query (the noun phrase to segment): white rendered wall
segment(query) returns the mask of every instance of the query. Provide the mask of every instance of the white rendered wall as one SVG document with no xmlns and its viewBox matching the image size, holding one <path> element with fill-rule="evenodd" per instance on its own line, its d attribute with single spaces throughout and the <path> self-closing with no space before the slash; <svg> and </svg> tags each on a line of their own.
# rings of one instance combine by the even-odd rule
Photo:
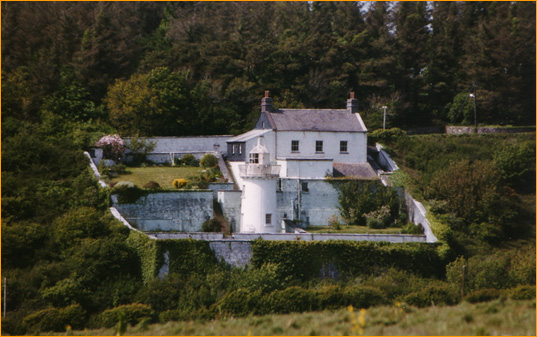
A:
<svg viewBox="0 0 537 337">
<path fill-rule="evenodd" d="M 280 225 L 278 221 L 276 192 L 277 184 L 277 178 L 253 179 L 247 178 L 242 180 L 244 185 L 243 196 L 241 206 L 241 217 L 240 232 L 253 233 L 275 233 L 280 231 Z M 266 214 L 272 214 L 272 220 L 270 225 L 265 225 Z"/>
<path fill-rule="evenodd" d="M 327 176 L 327 174 L 333 174 L 333 162 L 330 160 L 278 160 L 277 162 L 281 167 L 280 173 L 280 177 L 285 178 L 323 178 Z"/>
<path fill-rule="evenodd" d="M 265 146 L 270 153 L 270 161 L 274 163 L 276 161 L 274 153 L 275 153 L 275 133 L 271 131 L 264 134 L 263 133 L 264 142 L 262 142 L 262 145 Z M 245 154 L 246 152 L 245 162 L 248 162 L 249 158 L 248 154 L 251 152 L 253 148 L 257 145 L 259 137 L 255 137 L 245 142 Z"/>
<path fill-rule="evenodd" d="M 278 131 L 276 143 L 277 145 L 277 158 L 298 158 L 302 157 L 313 158 L 333 159 L 334 162 L 349 163 L 363 163 L 367 162 L 367 134 L 364 132 L 332 132 L 298 131 Z M 291 152 L 291 140 L 299 140 L 299 152 Z M 323 140 L 323 153 L 316 153 L 316 140 Z M 347 141 L 347 153 L 340 153 L 340 141 Z"/>
</svg>

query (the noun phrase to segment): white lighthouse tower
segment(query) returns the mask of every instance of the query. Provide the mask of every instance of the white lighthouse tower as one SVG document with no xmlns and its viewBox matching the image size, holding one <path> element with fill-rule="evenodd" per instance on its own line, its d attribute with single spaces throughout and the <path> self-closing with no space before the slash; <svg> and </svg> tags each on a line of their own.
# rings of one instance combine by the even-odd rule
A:
<svg viewBox="0 0 537 337">
<path fill-rule="evenodd" d="M 270 164 L 270 154 L 268 150 L 262 143 L 264 140 L 262 136 L 258 138 L 258 143 L 249 154 L 249 163 L 239 166 L 239 173 L 243 181 L 242 192 L 240 232 L 247 233 L 273 233 L 280 232 L 280 225 L 276 220 L 277 203 L 276 196 L 277 180 L 279 176 L 280 166 Z"/>
</svg>

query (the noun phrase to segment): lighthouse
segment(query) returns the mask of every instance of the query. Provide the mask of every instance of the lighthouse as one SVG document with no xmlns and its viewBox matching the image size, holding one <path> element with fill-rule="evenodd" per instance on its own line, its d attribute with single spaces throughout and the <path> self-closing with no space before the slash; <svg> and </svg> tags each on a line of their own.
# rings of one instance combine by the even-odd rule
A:
<svg viewBox="0 0 537 337">
<path fill-rule="evenodd" d="M 279 176 L 280 166 L 270 164 L 270 154 L 267 148 L 263 145 L 264 139 L 261 135 L 256 145 L 249 153 L 248 163 L 244 165 L 239 165 L 239 174 L 243 181 L 242 192 L 240 232 L 247 233 L 276 233 L 281 231 L 280 226 L 276 219 L 277 205 L 276 195 L 277 183 Z"/>
</svg>

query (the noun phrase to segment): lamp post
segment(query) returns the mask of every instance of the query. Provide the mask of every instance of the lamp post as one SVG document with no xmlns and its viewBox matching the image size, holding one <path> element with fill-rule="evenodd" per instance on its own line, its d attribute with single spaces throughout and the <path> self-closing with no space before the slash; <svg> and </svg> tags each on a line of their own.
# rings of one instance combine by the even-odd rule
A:
<svg viewBox="0 0 537 337">
<path fill-rule="evenodd" d="M 387 106 L 382 106 L 383 111 L 384 109 L 383 120 L 383 129 L 385 129 L 386 123 L 386 112 Z"/>
<path fill-rule="evenodd" d="M 477 87 L 475 83 L 473 85 L 473 93 L 471 93 L 470 92 L 469 97 L 473 98 L 474 114 L 474 125 L 476 129 L 476 133 L 477 132 L 477 128 L 478 124 L 477 125 L 476 107 L 476 87 Z"/>
</svg>

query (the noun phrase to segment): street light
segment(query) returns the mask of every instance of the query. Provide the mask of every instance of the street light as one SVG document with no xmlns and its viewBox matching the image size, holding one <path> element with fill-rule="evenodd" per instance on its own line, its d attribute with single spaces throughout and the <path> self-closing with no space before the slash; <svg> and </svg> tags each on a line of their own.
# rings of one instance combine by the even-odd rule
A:
<svg viewBox="0 0 537 337">
<path fill-rule="evenodd" d="M 383 120 L 383 129 L 385 129 L 386 123 L 386 112 L 387 106 L 382 106 L 383 111 L 384 109 Z"/>
<path fill-rule="evenodd" d="M 473 98 L 474 112 L 474 125 L 476 129 L 476 133 L 477 131 L 477 123 L 476 106 L 476 85 L 474 81 L 473 86 L 473 90 L 474 92 L 469 94 L 469 97 Z"/>
</svg>

